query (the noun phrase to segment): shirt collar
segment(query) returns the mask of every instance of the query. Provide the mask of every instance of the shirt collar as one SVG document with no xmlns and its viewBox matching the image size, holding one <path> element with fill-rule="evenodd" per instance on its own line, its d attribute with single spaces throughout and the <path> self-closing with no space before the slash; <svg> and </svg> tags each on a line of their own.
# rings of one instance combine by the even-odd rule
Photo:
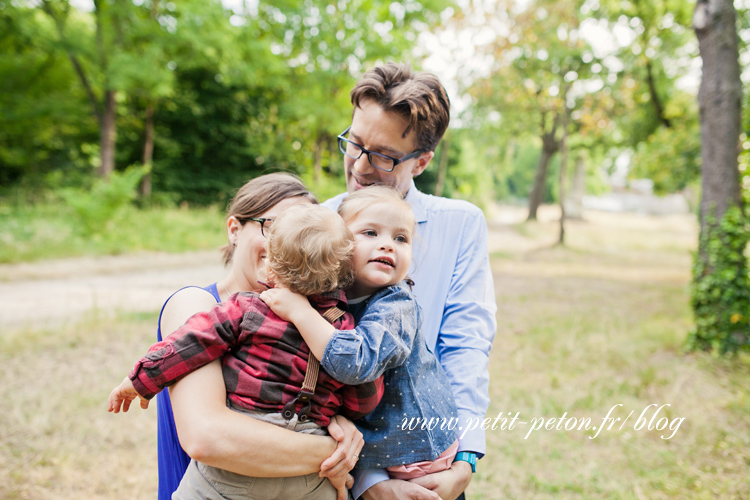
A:
<svg viewBox="0 0 750 500">
<path fill-rule="evenodd" d="M 335 290 L 321 294 L 308 296 L 308 299 L 313 306 L 319 309 L 324 309 L 332 307 L 337 307 L 344 309 L 346 305 L 346 297 L 344 291 L 340 290 Z"/>
<path fill-rule="evenodd" d="M 419 191 L 418 191 L 412 178 L 409 190 L 404 200 L 410 205 L 415 216 L 415 221 L 418 223 L 427 222 L 427 215 L 422 204 L 422 198 L 427 196 Z"/>
</svg>

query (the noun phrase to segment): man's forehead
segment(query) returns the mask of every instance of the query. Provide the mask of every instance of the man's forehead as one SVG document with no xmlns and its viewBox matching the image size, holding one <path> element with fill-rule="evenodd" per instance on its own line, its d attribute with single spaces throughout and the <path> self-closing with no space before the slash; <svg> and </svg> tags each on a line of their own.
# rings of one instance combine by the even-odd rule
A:
<svg viewBox="0 0 750 500">
<path fill-rule="evenodd" d="M 351 136 L 359 138 L 370 139 L 362 136 L 373 133 L 383 136 L 387 135 L 388 142 L 401 141 L 407 141 L 410 148 L 416 143 L 416 137 L 413 129 L 407 134 L 404 133 L 409 129 L 409 123 L 407 119 L 401 115 L 393 111 L 386 111 L 378 104 L 371 101 L 363 103 L 366 109 L 359 107 L 355 107 L 352 118 L 352 124 L 349 132 Z M 377 146 L 389 147 L 384 144 Z M 384 114 L 386 119 L 382 119 Z"/>
</svg>

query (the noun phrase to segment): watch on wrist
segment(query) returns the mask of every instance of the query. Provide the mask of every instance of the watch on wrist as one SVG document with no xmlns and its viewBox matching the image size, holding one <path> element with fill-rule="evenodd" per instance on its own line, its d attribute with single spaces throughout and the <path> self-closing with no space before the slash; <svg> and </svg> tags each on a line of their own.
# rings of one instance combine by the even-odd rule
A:
<svg viewBox="0 0 750 500">
<path fill-rule="evenodd" d="M 473 473 L 477 472 L 476 471 L 477 454 L 473 452 L 462 451 L 457 453 L 455 457 L 454 462 L 459 461 L 464 461 L 470 464 Z"/>
</svg>

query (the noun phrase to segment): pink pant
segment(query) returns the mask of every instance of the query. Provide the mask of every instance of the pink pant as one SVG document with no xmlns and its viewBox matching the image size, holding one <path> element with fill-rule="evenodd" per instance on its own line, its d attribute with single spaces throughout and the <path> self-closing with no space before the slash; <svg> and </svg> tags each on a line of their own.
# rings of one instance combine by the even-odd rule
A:
<svg viewBox="0 0 750 500">
<path fill-rule="evenodd" d="M 453 444 L 436 459 L 433 461 L 425 461 L 387 468 L 390 477 L 396 479 L 408 480 L 449 469 L 458 451 L 459 443 L 457 439 Z"/>
</svg>

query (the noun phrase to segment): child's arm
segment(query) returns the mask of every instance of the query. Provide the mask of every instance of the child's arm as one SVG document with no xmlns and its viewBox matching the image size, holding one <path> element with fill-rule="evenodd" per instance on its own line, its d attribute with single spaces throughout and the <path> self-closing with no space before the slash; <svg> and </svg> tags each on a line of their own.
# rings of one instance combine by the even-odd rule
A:
<svg viewBox="0 0 750 500">
<path fill-rule="evenodd" d="M 321 366 L 334 378 L 346 384 L 355 385 L 375 380 L 388 369 L 400 366 L 408 359 L 421 321 L 419 308 L 413 295 L 404 287 L 393 286 L 377 293 L 368 305 L 364 314 L 353 330 L 337 330 L 314 310 L 305 297 L 283 288 L 276 288 L 262 292 L 261 298 L 281 318 L 291 322 L 297 327 L 312 352 L 321 362 Z"/>
<path fill-rule="evenodd" d="M 152 346 L 149 353 L 138 361 L 129 376 L 135 390 L 142 398 L 150 399 L 164 388 L 172 384 L 187 374 L 219 358 L 233 346 L 237 344 L 240 330 L 239 326 L 243 319 L 242 300 L 246 301 L 249 297 L 244 298 L 235 295 L 227 301 L 216 305 L 209 311 L 196 314 L 187 320 L 185 324 L 162 341 Z"/>
<path fill-rule="evenodd" d="M 135 389 L 131 380 L 126 377 L 118 386 L 113 389 L 108 399 L 108 412 L 120 413 L 119 412 L 122 406 L 122 412 L 127 412 L 132 402 L 136 397 L 140 397 L 140 404 L 142 409 L 147 409 L 149 404 L 149 400 L 141 397 Z"/>
<path fill-rule="evenodd" d="M 286 321 L 293 323 L 297 328 L 311 351 L 317 359 L 321 359 L 328 343 L 336 330 L 334 326 L 313 308 L 305 296 L 284 288 L 278 287 L 261 292 L 260 297 L 278 317 Z"/>
</svg>

